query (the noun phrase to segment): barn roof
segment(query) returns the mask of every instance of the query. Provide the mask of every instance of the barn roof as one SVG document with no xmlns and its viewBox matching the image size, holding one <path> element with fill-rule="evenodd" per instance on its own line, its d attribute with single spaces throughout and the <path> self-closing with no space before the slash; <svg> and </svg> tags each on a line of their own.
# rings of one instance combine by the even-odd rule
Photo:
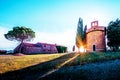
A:
<svg viewBox="0 0 120 80">
<path fill-rule="evenodd" d="M 47 45 L 56 46 L 56 44 L 55 44 L 43 43 L 39 42 L 35 44 Z"/>
<path fill-rule="evenodd" d="M 23 43 L 24 46 L 35 47 L 42 47 L 42 45 L 46 45 L 55 46 L 57 45 L 55 44 L 43 43 L 39 42 L 34 44 L 32 43 Z"/>
</svg>

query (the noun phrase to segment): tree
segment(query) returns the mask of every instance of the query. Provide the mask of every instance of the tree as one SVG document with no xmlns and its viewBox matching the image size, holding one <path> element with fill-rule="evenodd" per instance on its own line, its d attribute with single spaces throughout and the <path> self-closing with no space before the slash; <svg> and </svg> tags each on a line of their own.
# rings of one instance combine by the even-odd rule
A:
<svg viewBox="0 0 120 80">
<path fill-rule="evenodd" d="M 21 51 L 21 49 L 23 42 L 27 41 L 31 41 L 35 36 L 35 33 L 32 29 L 24 27 L 24 26 L 19 27 L 18 25 L 17 27 L 13 27 L 13 30 L 8 31 L 8 33 L 3 35 L 5 36 L 5 38 L 11 41 L 15 40 L 19 42 L 20 42 L 19 51 L 20 53 Z"/>
<path fill-rule="evenodd" d="M 115 20 L 117 21 L 112 21 L 108 24 L 107 29 L 107 37 L 108 41 L 107 45 L 111 48 L 111 50 L 117 51 L 119 49 L 120 43 L 120 20 L 118 19 Z"/>
<path fill-rule="evenodd" d="M 77 30 L 76 37 L 76 45 L 78 48 L 79 49 L 82 45 L 85 49 L 86 41 L 86 33 L 87 27 L 86 25 L 83 30 L 83 21 L 82 18 L 79 18 Z"/>
<path fill-rule="evenodd" d="M 85 25 L 84 30 L 84 35 L 83 44 L 86 49 L 86 35 L 87 25 Z"/>
</svg>

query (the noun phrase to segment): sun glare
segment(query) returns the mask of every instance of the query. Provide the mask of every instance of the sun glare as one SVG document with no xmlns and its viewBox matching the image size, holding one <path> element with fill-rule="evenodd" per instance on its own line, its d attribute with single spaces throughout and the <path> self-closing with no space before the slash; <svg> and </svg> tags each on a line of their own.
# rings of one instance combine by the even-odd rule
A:
<svg viewBox="0 0 120 80">
<path fill-rule="evenodd" d="M 80 52 L 85 52 L 85 50 L 83 46 L 80 47 Z"/>
</svg>

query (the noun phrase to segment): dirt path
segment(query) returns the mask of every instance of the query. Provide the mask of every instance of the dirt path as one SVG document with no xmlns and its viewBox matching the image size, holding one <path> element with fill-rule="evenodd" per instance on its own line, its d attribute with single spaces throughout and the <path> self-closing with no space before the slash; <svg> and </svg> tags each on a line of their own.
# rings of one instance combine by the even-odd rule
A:
<svg viewBox="0 0 120 80">
<path fill-rule="evenodd" d="M 73 60 L 81 54 L 76 54 L 76 55 L 62 63 L 58 66 L 57 67 L 56 69 L 53 69 L 39 77 L 37 80 L 38 80 L 51 74 L 57 71 L 65 65 L 69 63 L 69 62 Z"/>
</svg>

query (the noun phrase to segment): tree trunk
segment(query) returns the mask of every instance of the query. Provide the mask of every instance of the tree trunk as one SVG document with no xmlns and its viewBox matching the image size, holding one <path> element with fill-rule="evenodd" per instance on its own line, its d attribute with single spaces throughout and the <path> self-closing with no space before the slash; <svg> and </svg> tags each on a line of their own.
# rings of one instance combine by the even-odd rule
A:
<svg viewBox="0 0 120 80">
<path fill-rule="evenodd" d="M 24 40 L 22 40 L 19 47 L 19 53 L 22 53 L 21 48 L 22 50 L 23 41 Z"/>
</svg>

